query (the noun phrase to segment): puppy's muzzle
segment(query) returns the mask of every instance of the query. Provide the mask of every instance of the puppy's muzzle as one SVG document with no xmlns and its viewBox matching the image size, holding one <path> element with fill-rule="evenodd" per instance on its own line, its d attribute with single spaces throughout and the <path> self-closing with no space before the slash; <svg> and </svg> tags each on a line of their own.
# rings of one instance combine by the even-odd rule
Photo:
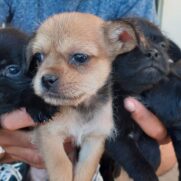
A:
<svg viewBox="0 0 181 181">
<path fill-rule="evenodd" d="M 59 77 L 57 75 L 51 74 L 47 74 L 41 77 L 43 78 L 41 80 L 42 86 L 45 91 L 53 91 L 57 89 L 58 87 L 59 81 Z"/>
<path fill-rule="evenodd" d="M 147 57 L 153 60 L 159 60 L 160 56 L 159 52 L 155 49 L 151 49 L 153 50 L 149 50 L 146 54 Z"/>
</svg>

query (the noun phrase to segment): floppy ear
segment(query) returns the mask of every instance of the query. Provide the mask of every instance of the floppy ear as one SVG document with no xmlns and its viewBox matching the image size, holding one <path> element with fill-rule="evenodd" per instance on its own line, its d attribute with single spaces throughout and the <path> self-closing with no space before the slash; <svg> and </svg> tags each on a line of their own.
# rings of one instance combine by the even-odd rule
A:
<svg viewBox="0 0 181 181">
<path fill-rule="evenodd" d="M 136 47 L 137 44 L 137 40 L 136 35 L 132 27 L 128 24 L 122 21 L 116 20 L 118 21 L 115 21 L 105 22 L 104 27 L 104 34 L 105 38 L 107 41 L 109 50 L 111 51 L 112 56 L 116 56 L 120 54 L 128 52 L 132 50 Z"/>
<path fill-rule="evenodd" d="M 176 62 L 181 59 L 181 49 L 180 48 L 176 43 L 169 39 L 167 39 L 168 43 L 168 51 L 167 52 L 170 58 L 171 59 L 175 62 Z"/>
</svg>

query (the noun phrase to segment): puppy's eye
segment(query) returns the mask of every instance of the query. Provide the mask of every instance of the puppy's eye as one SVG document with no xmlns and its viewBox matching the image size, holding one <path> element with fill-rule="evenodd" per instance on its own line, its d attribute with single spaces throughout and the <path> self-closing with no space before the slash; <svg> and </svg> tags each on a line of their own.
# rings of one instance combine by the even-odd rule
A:
<svg viewBox="0 0 181 181">
<path fill-rule="evenodd" d="M 77 53 L 76 53 L 72 55 L 70 59 L 70 63 L 73 64 L 81 65 L 82 64 L 86 63 L 88 61 L 89 57 L 87 54 Z"/>
<path fill-rule="evenodd" d="M 161 42 L 160 45 L 164 50 L 167 46 L 165 42 Z"/>
<path fill-rule="evenodd" d="M 20 66 L 16 65 L 11 65 L 7 67 L 6 66 L 5 72 L 5 76 L 12 78 L 17 76 L 21 73 L 21 69 Z"/>
<path fill-rule="evenodd" d="M 32 58 L 32 61 L 36 62 L 37 64 L 41 64 L 43 62 L 44 58 L 44 57 L 43 53 L 38 52 L 34 54 Z"/>
</svg>

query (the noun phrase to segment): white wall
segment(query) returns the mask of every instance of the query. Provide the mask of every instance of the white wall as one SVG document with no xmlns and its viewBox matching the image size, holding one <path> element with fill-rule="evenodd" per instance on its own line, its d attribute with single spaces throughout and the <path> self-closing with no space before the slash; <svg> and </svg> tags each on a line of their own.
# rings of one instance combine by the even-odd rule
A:
<svg viewBox="0 0 181 181">
<path fill-rule="evenodd" d="M 163 31 L 167 35 L 181 47 L 181 0 L 163 0 L 163 9 L 162 14 L 161 27 Z"/>
</svg>

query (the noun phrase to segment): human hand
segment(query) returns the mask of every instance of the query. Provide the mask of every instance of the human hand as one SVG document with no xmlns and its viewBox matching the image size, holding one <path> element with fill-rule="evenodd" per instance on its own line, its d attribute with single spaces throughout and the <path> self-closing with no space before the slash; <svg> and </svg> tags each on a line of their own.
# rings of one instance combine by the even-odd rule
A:
<svg viewBox="0 0 181 181">
<path fill-rule="evenodd" d="M 137 100 L 131 97 L 129 97 L 124 100 L 124 102 L 125 108 L 130 112 L 132 117 L 135 121 L 142 129 L 146 134 L 156 140 L 161 146 L 160 145 L 161 158 L 161 162 L 159 167 L 157 170 L 157 174 L 160 175 L 164 174 L 174 166 L 176 162 L 176 158 L 173 146 L 169 136 L 168 137 L 167 131 L 162 122 L 152 113 L 147 109 Z"/>
<path fill-rule="evenodd" d="M 167 131 L 162 122 L 152 113 L 147 109 L 137 100 L 131 97 L 129 97 L 125 99 L 124 104 L 126 109 L 130 112 L 132 117 L 135 121 L 147 135 L 158 141 L 160 144 L 164 143 L 168 143 L 170 140 L 169 135 L 168 137 Z"/>
<path fill-rule="evenodd" d="M 30 116 L 27 114 L 25 109 L 21 109 L 8 114 L 6 114 L 1 117 L 0 124 L 2 129 L 0 131 L 0 145 L 4 148 L 5 152 L 5 155 L 0 160 L 1 163 L 8 163 L 16 161 L 22 161 L 27 163 L 31 165 L 32 166 L 39 168 L 43 168 L 44 166 L 43 160 L 37 151 L 35 147 L 31 142 L 31 138 L 30 134 L 26 131 L 19 130 L 22 128 L 32 127 L 36 126 L 35 125 Z"/>
<path fill-rule="evenodd" d="M 36 125 L 31 118 L 27 113 L 25 109 L 21 109 L 8 114 L 6 114 L 1 117 L 0 124 L 2 128 L 1 130 L 0 128 L 0 146 L 2 146 L 3 147 L 5 151 L 5 155 L 3 157 L 0 153 L 0 163 L 10 163 L 16 161 L 21 161 L 25 162 L 34 167 L 39 168 L 44 168 L 44 163 L 42 158 L 38 152 L 35 146 L 31 142 L 31 136 L 30 132 L 21 130 L 19 129 L 24 128 L 32 127 L 36 126 Z M 65 144 L 65 148 L 69 155 L 71 154 L 72 148 L 70 142 L 70 140 L 67 140 Z"/>
</svg>

